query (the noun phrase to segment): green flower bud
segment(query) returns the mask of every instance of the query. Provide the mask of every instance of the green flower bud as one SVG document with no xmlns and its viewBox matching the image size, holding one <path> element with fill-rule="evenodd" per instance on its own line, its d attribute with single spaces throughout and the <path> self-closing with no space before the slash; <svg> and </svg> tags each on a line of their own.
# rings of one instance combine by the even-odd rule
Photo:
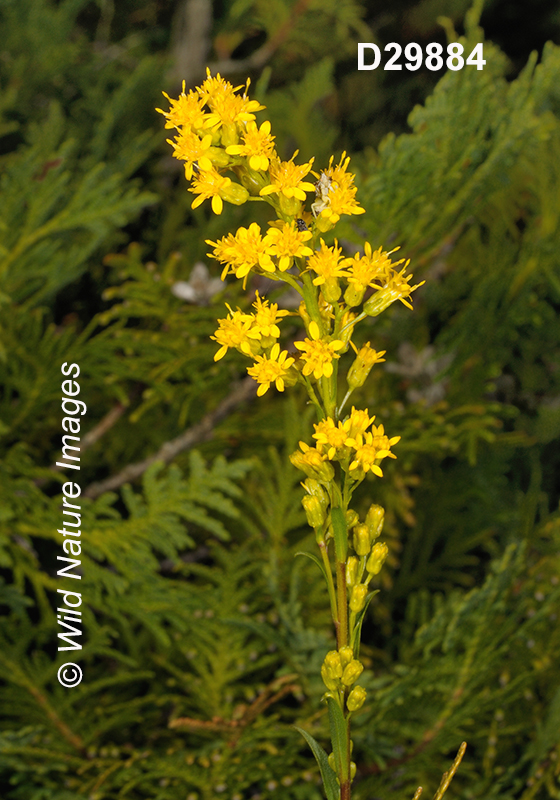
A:
<svg viewBox="0 0 560 800">
<path fill-rule="evenodd" d="M 332 770 L 336 772 L 336 764 L 335 759 L 334 752 L 328 755 L 328 762 Z"/>
<path fill-rule="evenodd" d="M 331 463 L 326 460 L 326 456 L 321 455 L 315 448 L 308 448 L 305 452 L 297 451 L 289 456 L 291 463 L 297 468 L 303 471 L 308 477 L 328 483 L 334 478 L 334 469 Z"/>
<path fill-rule="evenodd" d="M 365 600 L 367 595 L 368 590 L 366 585 L 362 584 L 359 584 L 352 587 L 350 599 L 350 610 L 357 613 L 362 610 L 365 604 Z"/>
<path fill-rule="evenodd" d="M 361 708 L 365 701 L 367 693 L 365 689 L 361 686 L 355 686 L 351 691 L 347 699 L 347 707 L 349 711 L 353 712 L 358 710 Z"/>
<path fill-rule="evenodd" d="M 241 205 L 248 201 L 249 197 L 249 194 L 246 188 L 236 183 L 232 182 L 224 188 L 220 190 L 220 196 L 229 203 L 236 205 Z"/>
<path fill-rule="evenodd" d="M 329 217 L 326 217 L 320 214 L 316 219 L 315 223 L 316 229 L 323 233 L 328 231 L 334 228 L 334 224 Z"/>
<path fill-rule="evenodd" d="M 326 517 L 324 509 L 317 496 L 305 495 L 302 500 L 302 504 L 306 514 L 308 524 L 313 528 L 316 529 L 323 525 Z"/>
<path fill-rule="evenodd" d="M 352 647 L 348 646 L 344 646 L 338 651 L 340 656 L 342 668 L 345 669 L 347 665 L 351 663 L 353 659 L 353 651 Z"/>
<path fill-rule="evenodd" d="M 370 536 L 372 541 L 379 537 L 383 529 L 385 511 L 381 506 L 372 504 L 367 512 L 365 523 L 368 527 Z"/>
<path fill-rule="evenodd" d="M 221 141 L 224 147 L 232 146 L 237 144 L 239 139 L 237 127 L 235 123 L 227 123 L 222 126 Z"/>
<path fill-rule="evenodd" d="M 351 556 L 347 559 L 346 566 L 346 583 L 348 588 L 350 588 L 357 584 L 359 579 L 358 577 L 359 563 L 359 559 L 355 556 Z"/>
<path fill-rule="evenodd" d="M 371 575 L 375 575 L 379 573 L 388 555 L 388 546 L 384 543 L 376 543 L 373 548 L 366 564 L 366 570 Z"/>
<path fill-rule="evenodd" d="M 266 183 L 264 178 L 258 173 L 248 168 L 246 168 L 242 173 L 240 177 L 241 182 L 246 189 L 253 195 L 258 195 L 260 191 Z"/>
<path fill-rule="evenodd" d="M 230 164 L 232 160 L 222 148 L 218 147 L 211 146 L 207 151 L 207 155 L 210 159 L 213 165 L 218 169 L 226 167 Z"/>
<path fill-rule="evenodd" d="M 365 293 L 365 287 L 361 288 L 359 284 L 350 284 L 346 290 L 344 296 L 344 301 L 347 306 L 352 307 L 358 306 L 362 301 L 363 297 Z"/>
<path fill-rule="evenodd" d="M 348 529 L 352 528 L 359 523 L 359 517 L 356 511 L 351 509 L 346 510 L 346 521 Z"/>
<path fill-rule="evenodd" d="M 301 201 L 294 197 L 287 198 L 281 191 L 279 197 L 279 203 L 282 213 L 288 216 L 301 217 L 302 205 Z"/>
<path fill-rule="evenodd" d="M 376 317 L 389 307 L 394 302 L 399 299 L 399 294 L 394 289 L 386 288 L 378 291 L 371 295 L 362 308 L 368 316 Z"/>
<path fill-rule="evenodd" d="M 382 351 L 378 352 L 373 349 L 368 341 L 359 351 L 353 363 L 350 368 L 347 377 L 348 387 L 353 390 L 362 386 L 365 382 L 374 364 L 386 361 L 382 357 L 386 351 Z"/>
<path fill-rule="evenodd" d="M 350 762 L 350 777 L 351 781 L 353 781 L 355 777 L 357 769 L 355 762 Z"/>
<path fill-rule="evenodd" d="M 342 682 L 344 686 L 351 686 L 360 676 L 364 668 L 360 661 L 353 659 L 345 668 L 342 675 Z"/>
<path fill-rule="evenodd" d="M 328 495 L 319 481 L 312 478 L 307 478 L 302 484 L 307 494 L 316 497 L 320 501 L 322 506 L 326 509 L 328 505 L 329 501 Z"/>
<path fill-rule="evenodd" d="M 337 691 L 340 687 L 340 679 L 342 676 L 342 665 L 340 656 L 337 651 L 330 651 L 325 658 L 321 670 L 321 674 L 323 681 L 328 689 L 332 691 Z"/>
<path fill-rule="evenodd" d="M 360 524 L 354 528 L 353 537 L 353 547 L 358 556 L 364 556 L 368 555 L 371 549 L 370 536 L 368 526 L 365 524 Z"/>
<path fill-rule="evenodd" d="M 336 278 L 327 278 L 320 288 L 325 299 L 329 303 L 333 303 L 338 301 L 342 292 L 339 282 Z"/>
</svg>

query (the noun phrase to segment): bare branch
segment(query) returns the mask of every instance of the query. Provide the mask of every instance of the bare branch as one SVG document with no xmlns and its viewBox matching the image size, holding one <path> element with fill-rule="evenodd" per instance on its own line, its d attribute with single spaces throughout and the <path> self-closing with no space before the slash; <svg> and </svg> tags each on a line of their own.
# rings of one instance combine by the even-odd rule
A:
<svg viewBox="0 0 560 800">
<path fill-rule="evenodd" d="M 194 86 L 204 75 L 204 69 L 210 48 L 210 33 L 212 22 L 212 0 L 185 0 L 178 8 L 172 25 L 173 35 L 173 50 L 174 62 L 172 78 L 180 83 L 183 79 L 187 86 Z"/>
<path fill-rule="evenodd" d="M 104 416 L 96 426 L 84 436 L 80 443 L 80 451 L 82 452 L 97 442 L 120 418 L 124 412 L 126 407 L 122 404 L 118 403 Z M 34 481 L 35 485 L 40 487 L 48 483 L 48 478 L 39 478 Z M 49 470 L 53 472 L 60 472 L 64 467 L 58 466 L 56 463 L 49 466 Z"/>
<path fill-rule="evenodd" d="M 233 388 L 231 392 L 218 406 L 215 410 L 209 413 L 198 423 L 187 430 L 178 437 L 163 444 L 157 452 L 140 462 L 129 465 L 117 474 L 102 481 L 93 483 L 85 490 L 84 496 L 94 499 L 104 492 L 115 490 L 125 483 L 133 481 L 142 475 L 153 463 L 161 461 L 165 464 L 169 463 L 180 453 L 191 448 L 197 443 L 208 440 L 212 437 L 215 426 L 240 404 L 256 395 L 257 383 L 252 378 L 246 378 Z"/>
</svg>

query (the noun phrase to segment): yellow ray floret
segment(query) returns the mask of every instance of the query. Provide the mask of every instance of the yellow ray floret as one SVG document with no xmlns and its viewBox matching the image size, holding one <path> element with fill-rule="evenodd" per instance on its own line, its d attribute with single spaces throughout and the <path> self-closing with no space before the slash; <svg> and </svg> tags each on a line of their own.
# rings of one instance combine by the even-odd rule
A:
<svg viewBox="0 0 560 800">
<path fill-rule="evenodd" d="M 284 272 L 292 266 L 294 258 L 310 256 L 313 254 L 313 250 L 305 243 L 312 238 L 312 233 L 307 230 L 300 231 L 296 226 L 295 222 L 285 223 L 278 221 L 277 225 L 268 229 L 266 236 L 266 240 L 268 244 L 268 253 L 278 259 L 278 267 L 281 272 Z"/>
<path fill-rule="evenodd" d="M 201 138 L 191 130 L 187 129 L 180 132 L 178 137 L 174 141 L 169 139 L 165 140 L 174 147 L 174 157 L 181 160 L 185 161 L 185 175 L 187 180 L 191 180 L 193 176 L 194 167 L 195 163 L 200 171 L 210 171 L 213 167 L 212 161 L 209 157 L 209 151 L 212 146 L 212 137 L 210 133 Z"/>
<path fill-rule="evenodd" d="M 384 434 L 384 427 L 381 425 L 372 427 L 371 431 L 364 433 L 360 433 L 352 443 L 355 452 L 354 459 L 349 467 L 350 471 L 360 468 L 366 473 L 370 470 L 381 478 L 383 475 L 382 470 L 375 462 L 386 457 L 397 458 L 391 451 L 390 447 L 400 441 L 400 436 L 389 438 Z M 350 440 L 346 443 L 350 444 Z"/>
<path fill-rule="evenodd" d="M 312 281 L 315 286 L 320 286 L 330 279 L 336 279 L 347 276 L 347 272 L 344 268 L 346 260 L 342 261 L 342 249 L 336 245 L 339 243 L 335 240 L 335 245 L 329 248 L 321 238 L 321 249 L 313 254 L 308 261 L 308 268 L 314 271 L 317 276 Z"/>
<path fill-rule="evenodd" d="M 394 263 L 391 261 L 390 256 L 399 249 L 398 247 L 389 252 L 383 251 L 381 246 L 376 251 L 372 251 L 370 243 L 366 242 L 364 248 L 364 254 L 356 253 L 354 258 L 347 260 L 346 264 L 350 270 L 348 282 L 353 285 L 356 290 L 363 290 L 367 287 L 372 285 L 375 280 L 381 279 L 397 266 L 404 262 L 404 258 Z"/>
<path fill-rule="evenodd" d="M 209 170 L 201 172 L 195 176 L 189 191 L 197 195 L 190 207 L 195 208 L 202 204 L 205 199 L 211 199 L 213 213 L 220 215 L 223 209 L 223 200 L 236 205 L 242 204 L 248 200 L 249 195 L 246 189 L 239 184 L 233 183 L 230 178 L 223 176 L 213 168 Z"/>
<path fill-rule="evenodd" d="M 258 291 L 256 293 L 256 301 L 252 304 L 257 313 L 251 315 L 251 326 L 247 336 L 253 339 L 279 338 L 280 334 L 280 329 L 277 324 L 283 317 L 290 313 L 286 310 L 278 310 L 278 305 L 273 303 L 269 305 L 269 301 L 260 297 Z"/>
<path fill-rule="evenodd" d="M 405 306 L 412 310 L 413 306 L 408 299 L 413 291 L 414 291 L 425 283 L 425 280 L 411 287 L 409 283 L 413 274 L 405 275 L 404 273 L 409 263 L 408 259 L 400 272 L 393 269 L 378 277 L 376 281 L 372 283 L 373 288 L 377 290 L 367 301 L 364 305 L 364 309 L 365 313 L 371 316 L 377 316 L 396 300 L 400 300 Z"/>
<path fill-rule="evenodd" d="M 255 357 L 255 364 L 247 369 L 249 375 L 255 379 L 259 384 L 257 395 L 262 396 L 267 392 L 272 382 L 274 382 L 278 391 L 284 391 L 284 379 L 289 369 L 294 364 L 294 359 L 288 356 L 288 350 L 280 351 L 280 345 L 277 343 L 272 346 L 269 357 L 265 355 Z"/>
<path fill-rule="evenodd" d="M 350 415 L 344 422 L 344 427 L 347 432 L 348 440 L 346 444 L 354 443 L 350 441 L 354 439 L 359 435 L 363 434 L 375 419 L 375 416 L 369 417 L 368 409 L 357 409 L 353 406 Z"/>
<path fill-rule="evenodd" d="M 268 253 L 269 245 L 268 240 L 262 236 L 260 226 L 256 223 L 251 223 L 248 228 L 240 227 L 235 234 L 229 234 L 216 242 L 206 239 L 206 243 L 213 246 L 214 252 L 207 254 L 225 265 L 221 275 L 222 281 L 231 272 L 235 274 L 237 278 L 245 278 L 250 270 L 257 267 L 265 271 L 270 272 L 275 270 L 275 266 Z"/>
<path fill-rule="evenodd" d="M 334 476 L 334 469 L 331 463 L 327 459 L 327 453 L 322 453 L 316 448 L 312 448 L 301 440 L 299 443 L 301 450 L 296 451 L 289 456 L 290 460 L 293 465 L 304 472 L 307 476 L 325 483 L 330 482 Z"/>
<path fill-rule="evenodd" d="M 239 135 L 243 132 L 245 124 L 255 119 L 255 112 L 264 108 L 258 101 L 248 99 L 247 92 L 250 83 L 248 79 L 242 96 L 237 93 L 241 86 L 234 87 L 219 75 L 213 78 L 207 68 L 207 78 L 197 91 L 211 110 L 206 116 L 204 124 L 206 128 L 211 128 L 213 132 L 221 130 L 221 142 L 225 147 L 237 144 L 239 139 Z"/>
<path fill-rule="evenodd" d="M 309 333 L 313 339 L 306 339 L 302 342 L 295 342 L 295 346 L 302 351 L 301 357 L 304 362 L 303 373 L 306 377 L 312 373 L 317 381 L 323 376 L 328 378 L 332 376 L 333 372 L 333 360 L 339 358 L 339 354 L 336 352 L 345 346 L 343 341 L 338 340 L 328 341 L 321 338 L 319 328 L 316 322 L 312 321 L 309 326 Z"/>
<path fill-rule="evenodd" d="M 210 338 L 220 344 L 221 346 L 214 356 L 214 361 L 217 361 L 224 357 L 229 348 L 235 348 L 247 355 L 251 355 L 251 343 L 248 335 L 252 321 L 251 316 L 240 311 L 240 309 L 233 311 L 227 303 L 226 305 L 230 313 L 227 318 L 218 320 L 219 327 Z"/>
<path fill-rule="evenodd" d="M 226 148 L 227 155 L 240 155 L 248 158 L 250 169 L 257 171 L 267 171 L 270 160 L 275 153 L 274 148 L 274 136 L 270 135 L 271 123 L 267 120 L 262 123 L 261 128 L 257 128 L 256 122 L 252 121 L 247 123 L 246 129 L 242 136 L 243 144 L 231 145 Z"/>
<path fill-rule="evenodd" d="M 182 91 L 177 100 L 172 99 L 164 91 L 163 94 L 169 102 L 171 107 L 168 113 L 158 108 L 155 110 L 167 117 L 165 127 L 169 128 L 199 130 L 203 128 L 205 123 L 206 115 L 203 109 L 204 105 L 204 100 L 194 90 L 185 95 L 185 81 L 183 81 L 182 87 Z"/>
<path fill-rule="evenodd" d="M 313 162 L 312 158 L 308 163 L 301 165 L 295 165 L 293 159 L 297 153 L 296 152 L 290 161 L 284 162 L 276 159 L 271 162 L 269 171 L 271 183 L 260 190 L 260 195 L 265 196 L 276 193 L 282 194 L 287 198 L 295 198 L 303 202 L 306 200 L 306 192 L 314 191 L 314 184 L 304 181 L 305 176 L 310 172 Z"/>
<path fill-rule="evenodd" d="M 345 446 L 348 438 L 348 434 L 342 422 L 335 423 L 333 419 L 329 417 L 314 425 L 315 431 L 313 436 L 317 441 L 317 448 L 321 453 L 326 448 L 328 457 L 331 461 Z"/>
</svg>

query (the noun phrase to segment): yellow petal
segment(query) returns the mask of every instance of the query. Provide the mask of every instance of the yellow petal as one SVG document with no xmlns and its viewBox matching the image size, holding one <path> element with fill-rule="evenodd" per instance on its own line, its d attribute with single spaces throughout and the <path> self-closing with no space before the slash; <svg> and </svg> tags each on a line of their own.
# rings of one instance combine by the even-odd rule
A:
<svg viewBox="0 0 560 800">
<path fill-rule="evenodd" d="M 228 347 L 224 344 L 217 352 L 214 356 L 214 361 L 217 361 L 221 359 L 227 353 Z"/>
</svg>

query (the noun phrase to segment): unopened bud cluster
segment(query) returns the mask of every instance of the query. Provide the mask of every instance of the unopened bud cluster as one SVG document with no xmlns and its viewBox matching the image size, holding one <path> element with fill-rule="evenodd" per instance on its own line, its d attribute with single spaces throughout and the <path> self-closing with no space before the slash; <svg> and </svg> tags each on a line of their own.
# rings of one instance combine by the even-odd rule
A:
<svg viewBox="0 0 560 800">
<path fill-rule="evenodd" d="M 366 696 L 366 690 L 360 686 L 353 687 L 349 693 L 348 689 L 358 680 L 364 669 L 363 665 L 359 660 L 354 658 L 353 649 L 347 645 L 337 650 L 330 651 L 325 657 L 321 670 L 321 674 L 324 684 L 330 692 L 346 695 L 346 706 L 349 711 L 357 711 L 364 703 Z"/>
<path fill-rule="evenodd" d="M 346 582 L 349 594 L 349 607 L 352 612 L 359 613 L 364 607 L 368 592 L 368 585 L 372 577 L 379 573 L 388 555 L 388 548 L 386 544 L 378 542 L 374 543 L 382 531 L 384 519 L 384 509 L 377 505 L 372 505 L 367 513 L 365 522 L 354 525 L 352 541 L 352 545 L 356 555 L 349 556 L 346 563 Z"/>
</svg>

